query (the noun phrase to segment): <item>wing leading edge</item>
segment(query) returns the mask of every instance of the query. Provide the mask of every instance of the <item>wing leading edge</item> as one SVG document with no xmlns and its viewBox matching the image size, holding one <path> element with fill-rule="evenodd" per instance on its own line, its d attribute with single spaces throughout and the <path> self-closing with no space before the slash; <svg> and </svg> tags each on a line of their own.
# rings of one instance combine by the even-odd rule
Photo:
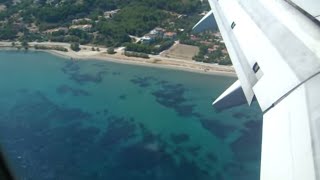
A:
<svg viewBox="0 0 320 180">
<path fill-rule="evenodd" d="M 240 82 L 246 100 L 250 104 L 255 96 L 264 114 L 261 165 L 261 180 L 273 180 L 278 179 L 285 180 L 320 179 L 320 133 L 316 130 L 320 128 L 320 94 L 316 92 L 320 87 L 320 29 L 317 23 L 286 1 L 270 0 L 209 0 L 215 19 L 224 40 Z M 217 105 L 227 98 L 233 97 L 237 85 L 233 85 L 213 104 Z M 314 4 L 313 9 L 320 9 L 319 2 Z M 301 3 L 299 7 L 308 7 Z M 317 0 L 308 0 L 308 3 L 312 2 Z"/>
</svg>

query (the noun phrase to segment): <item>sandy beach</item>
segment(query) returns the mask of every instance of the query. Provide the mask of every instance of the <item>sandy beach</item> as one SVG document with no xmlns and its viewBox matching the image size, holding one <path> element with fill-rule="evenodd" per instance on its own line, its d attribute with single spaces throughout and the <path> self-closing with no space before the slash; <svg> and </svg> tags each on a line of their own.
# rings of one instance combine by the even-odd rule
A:
<svg viewBox="0 0 320 180">
<path fill-rule="evenodd" d="M 77 52 L 71 50 L 69 43 L 43 42 L 29 42 L 29 48 L 33 49 L 34 45 L 53 46 L 65 47 L 69 51 L 67 52 L 52 50 L 39 50 L 44 51 L 66 58 L 74 60 L 90 60 L 90 59 L 110 61 L 120 63 L 141 65 L 175 69 L 210 74 L 218 74 L 230 76 L 235 76 L 235 72 L 232 66 L 224 66 L 215 64 L 211 64 L 180 59 L 164 57 L 159 55 L 150 55 L 149 59 L 140 58 L 132 57 L 128 57 L 123 54 L 124 49 L 122 48 L 115 49 L 116 53 L 111 55 L 107 53 L 107 48 L 99 47 L 99 51 L 92 51 L 92 47 L 98 48 L 96 46 L 82 45 L 80 46 L 81 50 Z M 12 46 L 12 42 L 0 42 L 0 49 L 17 49 Z"/>
</svg>

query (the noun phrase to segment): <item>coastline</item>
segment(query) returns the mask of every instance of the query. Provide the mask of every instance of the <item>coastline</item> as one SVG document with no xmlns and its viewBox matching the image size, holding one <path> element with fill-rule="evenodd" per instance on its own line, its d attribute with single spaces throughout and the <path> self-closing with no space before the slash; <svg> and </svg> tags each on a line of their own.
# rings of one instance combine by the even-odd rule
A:
<svg viewBox="0 0 320 180">
<path fill-rule="evenodd" d="M 178 59 L 163 57 L 159 55 L 150 55 L 150 58 L 148 59 L 133 57 L 128 57 L 123 54 L 123 49 L 117 49 L 115 54 L 108 54 L 106 48 L 99 47 L 100 51 L 93 51 L 90 49 L 94 46 L 85 45 L 81 45 L 81 50 L 78 52 L 72 51 L 70 48 L 70 44 L 66 43 L 43 42 L 39 43 L 35 42 L 30 42 L 29 44 L 30 50 L 35 51 L 40 51 L 49 53 L 53 55 L 62 57 L 67 59 L 80 60 L 99 60 L 113 62 L 118 63 L 138 65 L 145 66 L 163 68 L 193 72 L 198 73 L 217 75 L 236 77 L 235 71 L 232 66 L 227 66 L 198 62 L 187 60 Z M 32 48 L 36 45 L 53 46 L 58 46 L 63 47 L 68 49 L 68 52 L 59 51 L 53 50 L 39 50 Z M 14 47 L 12 47 L 11 42 L 0 42 L 0 50 L 18 50 Z"/>
</svg>

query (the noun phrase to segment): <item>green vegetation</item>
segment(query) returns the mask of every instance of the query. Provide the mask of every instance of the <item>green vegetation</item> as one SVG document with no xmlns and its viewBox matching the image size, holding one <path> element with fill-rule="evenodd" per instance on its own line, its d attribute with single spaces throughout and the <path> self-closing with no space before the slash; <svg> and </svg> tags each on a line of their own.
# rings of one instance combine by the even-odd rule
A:
<svg viewBox="0 0 320 180">
<path fill-rule="evenodd" d="M 145 53 L 134 52 L 130 51 L 125 51 L 124 54 L 125 56 L 132 57 L 136 57 L 149 59 L 149 55 Z"/>
<path fill-rule="evenodd" d="M 24 36 L 28 36 L 29 40 L 45 40 L 46 38 L 40 35 L 43 31 L 60 27 L 68 27 L 72 25 L 72 20 L 82 18 L 89 18 L 91 21 L 82 21 L 78 24 L 83 24 L 88 23 L 92 25 L 92 31 L 84 32 L 77 30 L 70 30 L 70 32 L 61 32 L 50 34 L 48 40 L 63 42 L 79 42 L 80 44 L 95 43 L 109 46 L 114 45 L 118 46 L 123 43 L 132 41 L 128 35 L 132 35 L 141 36 L 157 26 L 166 24 L 168 19 L 172 18 L 175 13 L 195 15 L 201 12 L 202 6 L 199 0 L 177 0 L 173 1 L 163 0 L 88 0 L 84 1 L 74 0 L 70 0 L 66 1 L 60 0 L 51 1 L 47 0 L 24 0 L 16 4 L 9 0 L 1 0 L 0 3 L 7 5 L 7 10 L 0 12 L 0 21 L 7 21 L 6 25 L 0 28 L 0 39 L 16 39 L 18 32 L 23 32 Z M 104 12 L 117 9 L 121 10 L 111 18 L 106 18 Z M 29 27 L 33 22 L 39 30 L 40 34 L 28 31 Z M 93 38 L 91 32 L 97 31 L 99 35 Z M 19 28 L 13 27 L 18 25 Z"/>
<path fill-rule="evenodd" d="M 4 25 L 4 26 L 0 28 L 0 39 L 7 40 L 15 39 L 17 37 L 17 33 L 18 33 L 17 29 L 14 28 L 12 24 L 8 24 Z"/>
<path fill-rule="evenodd" d="M 29 48 L 29 45 L 27 41 L 23 41 L 22 43 L 21 41 L 21 46 L 26 50 L 30 49 Z"/>
<path fill-rule="evenodd" d="M 70 48 L 74 51 L 80 51 L 80 47 L 79 43 L 71 43 Z"/>
<path fill-rule="evenodd" d="M 130 43 L 131 44 L 127 44 L 126 47 L 126 51 L 140 52 L 142 53 L 151 54 L 152 52 L 152 48 L 150 46 L 142 44 L 138 44 Z"/>
<path fill-rule="evenodd" d="M 204 59 L 205 53 L 206 55 L 208 51 L 208 47 L 203 45 L 200 45 L 199 52 L 195 57 L 194 55 L 194 60 L 198 61 L 202 61 L 200 62 L 204 61 Z"/>
<path fill-rule="evenodd" d="M 128 6 L 124 8 L 114 17 L 113 22 L 115 22 L 121 26 L 123 29 L 124 27 L 125 32 L 131 35 L 141 36 L 157 26 L 158 25 L 168 17 L 167 13 L 164 12 L 158 9 L 147 7 L 149 6 L 142 6 L 136 5 L 134 6 Z"/>
<path fill-rule="evenodd" d="M 66 42 L 71 44 L 71 49 L 75 51 L 80 51 L 79 45 L 87 45 L 113 47 L 125 46 L 127 51 L 133 51 L 144 54 L 157 54 L 169 48 L 173 45 L 175 40 L 179 40 L 180 43 L 199 46 L 201 50 L 194 58 L 197 61 L 212 63 L 226 64 L 231 63 L 225 52 L 223 44 L 219 42 L 219 39 L 212 39 L 212 36 L 205 33 L 197 35 L 200 39 L 196 40 L 192 39 L 192 28 L 197 21 L 202 17 L 200 13 L 208 10 L 209 6 L 207 1 L 192 0 L 176 0 L 172 1 L 166 0 L 67 0 L 24 0 L 20 1 L 4 0 L 0 0 L 0 4 L 5 5 L 6 9 L 0 12 L 0 40 L 27 42 L 37 41 Z M 157 27 L 162 27 L 164 31 L 154 36 L 150 42 L 134 41 L 150 33 Z M 162 35 L 166 32 L 174 34 L 174 37 L 166 38 Z M 207 48 L 212 48 L 213 44 L 222 47 L 209 52 Z M 211 38 L 210 44 L 204 44 L 200 41 L 206 41 Z M 108 53 L 113 54 L 115 49 L 109 48 Z M 95 51 L 99 51 L 99 48 L 91 48 Z M 22 48 L 28 49 L 28 46 L 22 46 Z M 64 52 L 65 49 L 58 49 Z M 39 49 L 48 47 L 38 47 Z"/>
<path fill-rule="evenodd" d="M 39 45 L 35 45 L 34 47 L 35 49 L 44 50 L 54 50 L 59 51 L 68 52 L 68 49 L 64 48 L 65 47 L 55 46 L 49 46 Z"/>
<path fill-rule="evenodd" d="M 150 44 L 142 44 L 130 43 L 126 44 L 126 50 L 129 51 L 139 52 L 149 54 L 157 54 L 171 47 L 174 43 L 174 41 L 170 40 L 164 40 L 160 41 L 155 41 L 154 43 Z"/>
<path fill-rule="evenodd" d="M 116 53 L 113 47 L 111 47 L 107 49 L 107 53 L 110 54 L 115 54 Z"/>
<path fill-rule="evenodd" d="M 199 48 L 199 53 L 193 57 L 193 60 L 200 62 L 211 63 L 215 63 L 221 65 L 230 65 L 232 64 L 230 59 L 226 50 L 226 48 L 222 40 L 220 33 L 208 31 L 200 34 L 193 34 L 191 38 L 185 35 L 186 36 L 181 37 L 180 43 L 190 45 L 198 46 Z"/>
</svg>

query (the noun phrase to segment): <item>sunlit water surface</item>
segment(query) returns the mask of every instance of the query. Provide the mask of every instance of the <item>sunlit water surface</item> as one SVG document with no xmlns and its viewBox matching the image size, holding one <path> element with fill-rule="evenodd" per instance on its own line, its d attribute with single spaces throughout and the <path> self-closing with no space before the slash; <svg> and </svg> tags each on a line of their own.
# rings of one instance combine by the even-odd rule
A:
<svg viewBox="0 0 320 180">
<path fill-rule="evenodd" d="M 44 180 L 49 179 L 85 180 L 90 179 L 129 180 L 259 180 L 262 117 L 259 107 L 255 104 L 251 107 L 245 105 L 220 112 L 215 111 L 211 105 L 213 99 L 235 81 L 234 77 L 216 76 L 166 69 L 128 65 L 99 61 L 72 61 L 41 52 L 0 51 L 0 143 L 18 179 Z"/>
</svg>

